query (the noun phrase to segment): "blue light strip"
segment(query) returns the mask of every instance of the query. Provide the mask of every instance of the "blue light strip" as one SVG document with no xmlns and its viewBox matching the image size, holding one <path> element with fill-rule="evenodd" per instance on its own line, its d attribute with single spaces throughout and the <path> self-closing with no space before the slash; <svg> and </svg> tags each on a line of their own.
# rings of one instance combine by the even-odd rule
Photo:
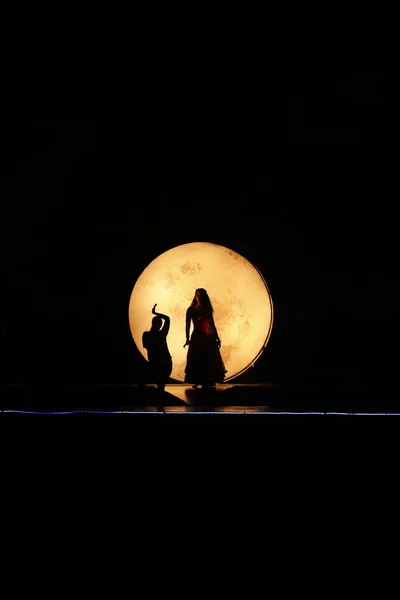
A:
<svg viewBox="0 0 400 600">
<path fill-rule="evenodd" d="M 145 411 L 136 410 L 112 410 L 108 411 L 100 410 L 88 410 L 84 409 L 80 410 L 62 411 L 35 411 L 11 409 L 0 410 L 0 413 L 14 414 L 45 415 L 62 415 L 85 414 L 96 414 L 100 415 L 123 414 L 170 415 L 261 415 L 294 415 L 298 416 L 307 415 L 342 416 L 400 416 L 400 413 L 383 413 L 327 412 L 314 412 L 268 411 L 184 411 L 153 411 L 149 410 Z"/>
<path fill-rule="evenodd" d="M 92 411 L 86 410 L 64 411 L 34 411 L 11 409 L 6 410 L 1 410 L 0 412 L 3 413 L 30 414 L 28 415 L 61 415 L 84 414 L 89 413 L 92 414 L 123 414 L 123 411 Z"/>
</svg>

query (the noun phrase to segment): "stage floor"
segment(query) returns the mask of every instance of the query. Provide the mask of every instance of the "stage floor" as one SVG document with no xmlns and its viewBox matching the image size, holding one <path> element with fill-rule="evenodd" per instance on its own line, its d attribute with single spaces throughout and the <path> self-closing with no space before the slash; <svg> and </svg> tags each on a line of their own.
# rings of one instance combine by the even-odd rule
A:
<svg viewBox="0 0 400 600">
<path fill-rule="evenodd" d="M 188 384 L 168 384 L 164 392 L 160 394 L 154 385 L 141 386 L 133 384 L 66 384 L 50 382 L 32 385 L 3 384 L 0 411 L 4 413 L 39 413 L 66 414 L 70 413 L 105 414 L 165 414 L 223 414 L 312 415 L 396 415 L 400 414 L 400 404 L 396 394 L 389 390 L 372 389 L 367 386 L 346 386 L 342 385 L 322 386 L 259 384 L 219 384 L 210 390 L 194 389 Z"/>
</svg>

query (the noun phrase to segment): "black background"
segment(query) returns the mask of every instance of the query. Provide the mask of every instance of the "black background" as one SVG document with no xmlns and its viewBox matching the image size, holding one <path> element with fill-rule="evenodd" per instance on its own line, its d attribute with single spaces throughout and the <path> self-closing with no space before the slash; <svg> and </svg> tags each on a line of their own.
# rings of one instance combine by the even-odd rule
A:
<svg viewBox="0 0 400 600">
<path fill-rule="evenodd" d="M 25 120 L 17 115 L 1 123 L 2 155 L 1 205 L 2 258 L 2 333 L 3 381 L 11 384 L 58 380 L 73 383 L 135 383 L 144 365 L 130 335 L 127 313 L 132 286 L 146 265 L 160 253 L 180 243 L 202 240 L 227 245 L 253 262 L 266 278 L 274 304 L 274 326 L 268 346 L 258 364 L 239 379 L 246 382 L 392 384 L 395 380 L 396 315 L 399 303 L 396 204 L 390 97 L 387 91 L 387 74 L 373 65 L 365 70 L 296 71 L 268 91 L 251 89 L 244 97 L 209 87 L 203 95 L 188 93 L 161 103 L 144 97 L 132 113 L 113 111 L 85 120 Z"/>
</svg>

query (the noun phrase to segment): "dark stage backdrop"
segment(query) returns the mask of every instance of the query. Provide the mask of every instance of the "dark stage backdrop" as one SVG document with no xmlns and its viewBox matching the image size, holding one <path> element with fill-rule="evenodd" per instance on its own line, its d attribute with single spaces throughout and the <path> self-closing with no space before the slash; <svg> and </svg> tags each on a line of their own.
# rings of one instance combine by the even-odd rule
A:
<svg viewBox="0 0 400 600">
<path fill-rule="evenodd" d="M 240 382 L 380 384 L 394 381 L 395 366 L 396 322 L 399 298 L 393 183 L 394 164 L 388 137 L 388 106 L 382 73 L 349 74 L 327 78 L 318 85 L 310 76 L 297 77 L 274 118 L 264 113 L 258 122 L 209 119 L 199 120 L 188 114 L 172 127 L 138 116 L 123 120 L 8 121 L 3 123 L 2 200 L 2 370 L 4 382 L 63 381 L 73 383 L 135 383 L 140 376 L 144 360 L 135 347 L 129 331 L 128 303 L 135 281 L 147 264 L 162 252 L 178 244 L 202 240 L 226 245 L 253 262 L 267 281 L 274 304 L 274 324 L 268 347 L 255 367 L 241 376 Z"/>
</svg>

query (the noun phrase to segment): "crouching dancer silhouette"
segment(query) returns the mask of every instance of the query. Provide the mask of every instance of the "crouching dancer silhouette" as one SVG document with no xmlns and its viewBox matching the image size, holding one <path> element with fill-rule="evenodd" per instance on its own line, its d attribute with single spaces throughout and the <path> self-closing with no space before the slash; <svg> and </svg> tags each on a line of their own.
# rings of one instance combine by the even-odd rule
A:
<svg viewBox="0 0 400 600">
<path fill-rule="evenodd" d="M 167 337 L 170 327 L 170 316 L 155 311 L 157 304 L 152 307 L 152 314 L 155 315 L 152 320 L 151 330 L 143 332 L 142 339 L 143 347 L 147 349 L 149 371 L 151 382 L 156 383 L 158 391 L 163 391 L 172 371 L 172 358 L 168 348 Z"/>
</svg>

